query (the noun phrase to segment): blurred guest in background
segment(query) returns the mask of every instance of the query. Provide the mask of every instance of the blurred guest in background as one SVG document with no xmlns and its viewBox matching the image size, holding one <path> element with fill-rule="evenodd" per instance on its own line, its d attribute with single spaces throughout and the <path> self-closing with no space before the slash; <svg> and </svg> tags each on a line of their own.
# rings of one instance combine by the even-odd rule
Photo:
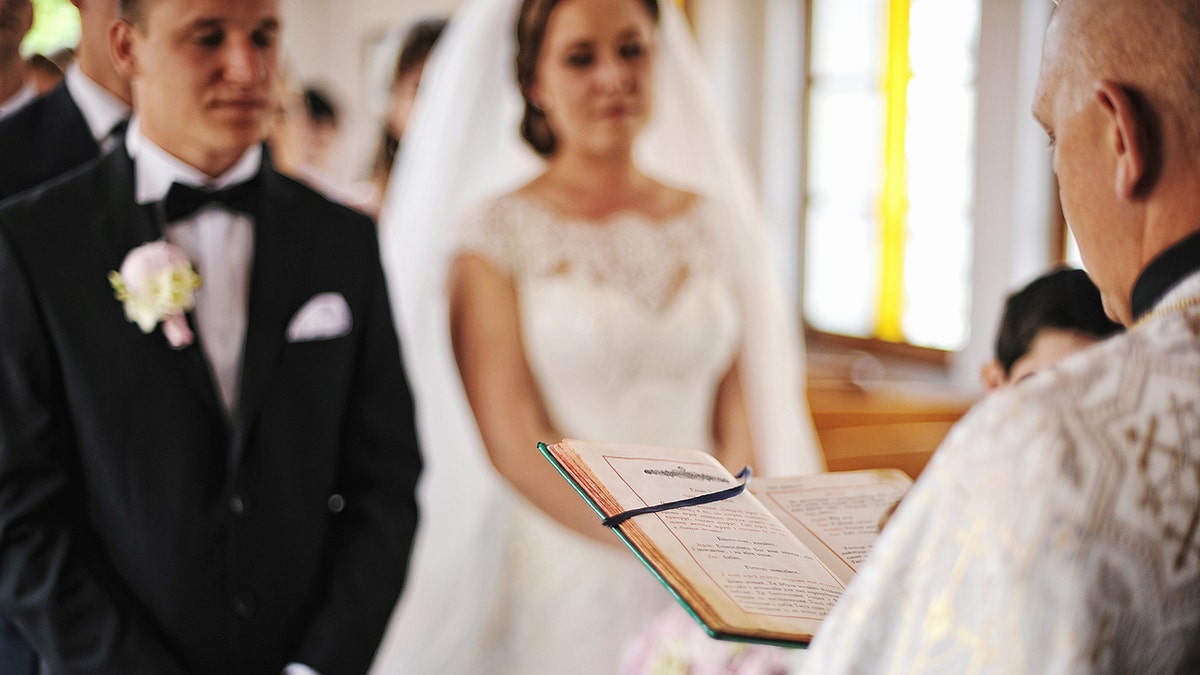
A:
<svg viewBox="0 0 1200 675">
<path fill-rule="evenodd" d="M 372 185 L 368 182 L 357 183 L 343 179 L 332 165 L 336 157 L 339 126 L 337 110 L 329 95 L 314 86 L 298 87 L 291 76 L 285 73 L 280 79 L 275 102 L 276 110 L 267 141 L 273 159 L 280 171 L 304 183 L 333 200 L 373 216 L 378 214 L 378 206 Z"/>
<path fill-rule="evenodd" d="M 116 70 L 109 56 L 108 29 L 116 15 L 117 0 L 72 0 L 80 14 L 81 34 L 74 61 L 67 69 L 63 83 L 0 122 L 0 146 L 8 157 L 21 158 L 17 161 L 0 161 L 0 200 L 48 181 L 116 146 L 123 133 L 131 107 L 130 86 Z"/>
<path fill-rule="evenodd" d="M 308 140 L 302 163 L 311 170 L 325 174 L 332 174 L 334 161 L 339 139 L 340 127 L 339 112 L 330 94 L 312 84 L 303 87 L 301 93 L 308 130 Z"/>
<path fill-rule="evenodd" d="M 31 30 L 33 23 L 33 6 L 31 0 L 0 0 L 0 119 L 7 117 L 36 97 L 38 93 L 37 85 L 26 62 L 20 53 L 20 46 L 26 34 Z"/>
<path fill-rule="evenodd" d="M 18 107 L 0 122 L 0 201 L 46 182 L 98 156 L 102 151 L 113 148 L 123 135 L 124 122 L 129 114 L 131 97 L 129 85 L 117 72 L 109 57 L 108 27 L 117 14 L 117 0 L 72 0 L 79 11 L 81 26 L 78 59 L 68 70 L 64 81 L 45 94 Z M 16 58 L 23 78 L 26 68 L 19 56 L 19 44 L 32 24 L 32 6 L 29 0 L 0 0 L 0 49 Z M 0 618 L 0 662 L 6 675 L 25 675 L 38 667 L 34 652 L 6 619 Z M 35 87 L 32 79 L 22 79 L 20 87 Z"/>
<path fill-rule="evenodd" d="M 52 61 L 64 74 L 75 58 L 75 50 L 70 47 L 62 47 L 48 54 L 47 58 Z"/>
<path fill-rule="evenodd" d="M 372 181 L 379 195 L 385 195 L 400 143 L 405 131 L 423 72 L 429 55 L 447 26 L 446 19 L 427 19 L 415 23 L 406 33 L 397 58 L 389 91 L 387 111 L 385 117 L 384 126 L 372 169 Z"/>
<path fill-rule="evenodd" d="M 65 75 L 64 71 L 51 58 L 36 52 L 27 59 L 27 65 L 32 79 L 39 95 L 49 91 L 61 83 Z"/>
</svg>

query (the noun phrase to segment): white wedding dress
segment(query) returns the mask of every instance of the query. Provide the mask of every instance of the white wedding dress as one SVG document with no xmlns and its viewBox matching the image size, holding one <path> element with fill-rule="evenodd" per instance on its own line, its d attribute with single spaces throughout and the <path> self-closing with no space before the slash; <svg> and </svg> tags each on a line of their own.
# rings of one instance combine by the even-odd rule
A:
<svg viewBox="0 0 1200 675">
<path fill-rule="evenodd" d="M 698 199 L 684 213 L 658 223 L 628 211 L 597 222 L 567 219 L 529 196 L 511 195 L 489 202 L 468 216 L 461 251 L 480 254 L 511 276 L 517 291 L 525 353 L 554 427 L 563 435 L 584 439 L 709 448 L 716 388 L 736 356 L 742 325 L 732 281 L 720 252 L 718 218 L 725 217 L 714 203 Z M 565 528 L 519 499 L 511 513 L 509 551 L 501 577 L 502 598 L 486 632 L 493 644 L 482 651 L 487 661 L 480 673 L 617 673 L 622 649 L 647 621 L 673 600 L 629 552 L 594 543 Z M 545 461 L 531 450 L 529 462 Z"/>
</svg>

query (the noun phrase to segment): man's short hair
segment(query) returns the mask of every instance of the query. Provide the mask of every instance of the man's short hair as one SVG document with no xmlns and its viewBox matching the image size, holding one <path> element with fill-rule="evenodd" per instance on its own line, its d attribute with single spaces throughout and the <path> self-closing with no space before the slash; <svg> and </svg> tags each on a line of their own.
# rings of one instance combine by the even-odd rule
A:
<svg viewBox="0 0 1200 675">
<path fill-rule="evenodd" d="M 1200 4 L 1192 0 L 1083 0 L 1096 6 L 1079 13 L 1072 39 L 1066 43 L 1070 61 L 1084 66 L 1082 73 L 1089 79 L 1100 78 L 1111 79 L 1128 85 L 1136 82 L 1135 93 L 1153 108 L 1160 107 L 1159 113 L 1170 111 L 1182 122 L 1184 135 L 1200 146 L 1200 126 L 1193 124 L 1196 110 L 1200 110 Z M 1091 86 L 1078 89 L 1081 96 L 1091 96 Z"/>
<path fill-rule="evenodd" d="M 118 0 L 118 17 L 132 24 L 138 25 L 141 22 L 145 8 L 145 0 Z"/>
<path fill-rule="evenodd" d="M 1073 332 L 1091 338 L 1102 339 L 1120 331 L 1122 327 L 1108 318 L 1104 311 L 1099 291 L 1083 270 L 1071 268 L 1060 268 L 1041 276 L 1007 298 L 996 342 L 996 356 L 1006 375 L 1010 374 L 1014 363 L 1028 352 L 1034 340 L 1043 330 L 1054 329 Z"/>
</svg>

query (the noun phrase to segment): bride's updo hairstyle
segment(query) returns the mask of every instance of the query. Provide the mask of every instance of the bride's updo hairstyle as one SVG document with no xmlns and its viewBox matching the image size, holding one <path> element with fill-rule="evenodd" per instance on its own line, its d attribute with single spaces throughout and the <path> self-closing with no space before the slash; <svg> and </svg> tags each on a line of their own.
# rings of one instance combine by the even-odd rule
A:
<svg viewBox="0 0 1200 675">
<path fill-rule="evenodd" d="M 524 0 L 518 20 L 516 66 L 517 78 L 525 104 L 520 133 L 539 155 L 546 157 L 552 155 L 558 143 L 550 128 L 544 111 L 538 108 L 530 98 L 528 92 L 535 78 L 538 61 L 548 22 L 553 10 L 563 0 Z M 659 0 L 643 0 L 655 23 L 659 20 Z"/>
</svg>

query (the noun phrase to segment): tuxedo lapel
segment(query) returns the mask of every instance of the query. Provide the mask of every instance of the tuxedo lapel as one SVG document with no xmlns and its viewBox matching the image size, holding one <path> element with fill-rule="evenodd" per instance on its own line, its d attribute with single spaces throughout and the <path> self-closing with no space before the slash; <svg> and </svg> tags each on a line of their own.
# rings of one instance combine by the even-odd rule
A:
<svg viewBox="0 0 1200 675">
<path fill-rule="evenodd" d="M 238 397 L 232 460 L 234 467 L 241 460 L 246 444 L 284 345 L 286 327 L 294 308 L 289 295 L 304 264 L 304 228 L 294 226 L 305 217 L 291 209 L 287 191 L 291 188 L 271 167 L 265 154 L 260 178 L 262 185 L 255 221 L 254 251 L 249 293 L 247 331 L 243 354 L 240 389 Z"/>
<path fill-rule="evenodd" d="M 102 158 L 98 174 L 102 179 L 102 190 L 105 207 L 98 212 L 92 222 L 92 231 L 95 239 L 103 249 L 112 270 L 118 270 L 126 255 L 136 247 L 162 237 L 162 230 L 152 211 L 153 205 L 140 206 L 134 202 L 134 164 L 122 147 Z M 221 410 L 212 376 L 199 343 L 199 335 L 190 312 L 187 318 L 197 341 L 179 350 L 173 350 L 168 359 L 178 367 L 183 378 L 202 403 L 217 413 Z M 160 339 L 165 340 L 159 327 Z"/>
<path fill-rule="evenodd" d="M 105 202 L 105 208 L 98 213 L 93 221 L 93 234 L 106 250 L 106 256 L 119 266 L 128 252 L 140 245 L 161 237 L 160 227 L 155 223 L 152 213 L 148 208 L 137 205 L 134 200 L 134 178 L 133 163 L 123 149 L 102 158 L 97 174 L 101 177 L 102 198 Z"/>
<path fill-rule="evenodd" d="M 99 145 L 92 136 L 80 109 L 70 95 L 66 86 L 63 82 L 45 96 L 43 132 L 40 136 L 43 145 L 36 154 L 42 164 L 40 173 L 43 179 L 50 178 L 81 164 L 98 155 L 100 151 Z"/>
</svg>

